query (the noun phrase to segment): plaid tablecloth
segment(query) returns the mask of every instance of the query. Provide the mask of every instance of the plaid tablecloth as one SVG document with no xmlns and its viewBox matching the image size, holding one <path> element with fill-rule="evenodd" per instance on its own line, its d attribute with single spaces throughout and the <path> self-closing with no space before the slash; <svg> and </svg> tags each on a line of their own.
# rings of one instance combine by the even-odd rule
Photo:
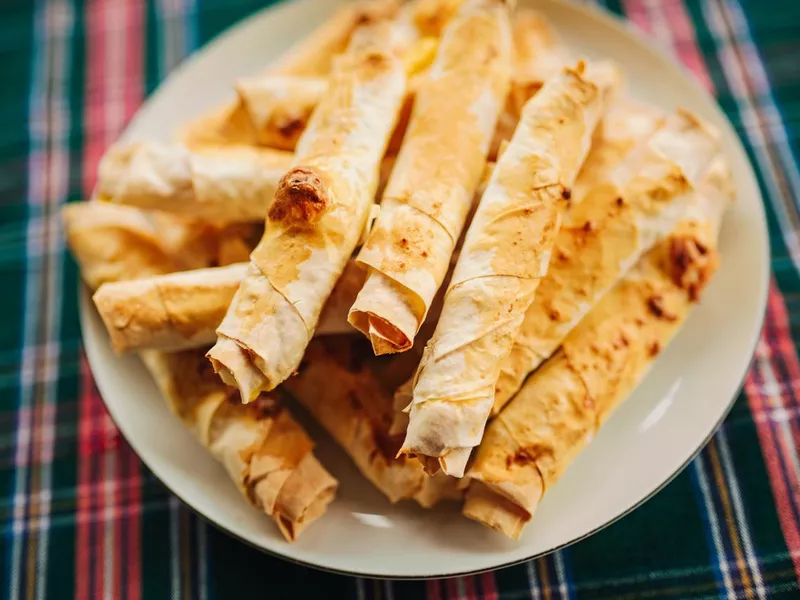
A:
<svg viewBox="0 0 800 600">
<path fill-rule="evenodd" d="M 0 402 L 0 517 L 2 525 L 1 594 L 10 598 L 281 598 L 669 598 L 755 598 L 800 596 L 800 363 L 797 350 L 800 339 L 800 169 L 800 1 L 791 0 L 607 0 L 608 9 L 625 15 L 676 54 L 716 95 L 744 141 L 758 171 L 769 217 L 774 271 L 765 329 L 744 388 L 725 424 L 700 456 L 667 488 L 628 517 L 587 540 L 542 559 L 492 573 L 444 581 L 383 582 L 326 574 L 271 558 L 226 536 L 191 513 L 144 468 L 113 426 L 94 387 L 82 350 L 77 317 L 77 269 L 66 253 L 58 215 L 60 204 L 85 197 L 93 186 L 97 161 L 147 96 L 181 59 L 225 28 L 264 5 L 262 0 L 0 0 Z"/>
</svg>

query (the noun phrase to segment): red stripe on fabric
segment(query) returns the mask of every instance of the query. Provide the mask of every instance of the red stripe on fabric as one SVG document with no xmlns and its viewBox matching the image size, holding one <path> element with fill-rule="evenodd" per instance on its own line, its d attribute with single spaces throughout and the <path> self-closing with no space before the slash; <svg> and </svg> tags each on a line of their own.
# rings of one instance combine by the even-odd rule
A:
<svg viewBox="0 0 800 600">
<path fill-rule="evenodd" d="M 466 596 L 469 600 L 479 600 L 479 595 L 477 589 L 477 582 L 475 576 L 468 576 L 464 578 L 464 585 Z"/>
<path fill-rule="evenodd" d="M 623 0 L 622 5 L 627 18 L 640 29 L 646 33 L 652 33 L 652 29 L 646 8 L 641 0 Z"/>
<path fill-rule="evenodd" d="M 75 590 L 74 596 L 76 600 L 89 600 L 93 598 L 91 583 L 91 574 L 92 566 L 95 562 L 92 555 L 93 549 L 91 542 L 91 512 L 92 508 L 90 472 L 90 464 L 87 458 L 92 456 L 91 439 L 90 433 L 91 423 L 89 414 L 93 382 L 84 356 L 81 360 L 81 392 L 79 406 L 78 429 L 79 460 L 78 471 L 77 504 L 76 523 L 77 527 L 75 555 L 76 559 Z"/>
<path fill-rule="evenodd" d="M 131 483 L 128 494 L 129 508 L 128 528 L 126 539 L 128 546 L 128 570 L 126 598 L 134 600 L 141 598 L 141 498 L 141 480 L 140 461 L 133 451 L 125 444 L 125 450 L 129 467 L 129 476 Z"/>
<path fill-rule="evenodd" d="M 143 102 L 144 78 L 145 42 L 144 38 L 146 5 L 143 0 L 127 0 L 125 20 L 126 31 L 125 64 L 125 91 L 124 122 L 128 123 Z M 127 500 L 128 504 L 123 506 L 128 509 L 127 528 L 126 536 L 117 538 L 118 543 L 127 543 L 127 564 L 122 566 L 127 570 L 126 597 L 131 600 L 138 600 L 141 596 L 141 546 L 140 542 L 141 522 L 141 478 L 138 459 L 128 445 L 124 444 L 120 448 L 120 452 L 130 468 L 128 473 L 131 483 Z M 120 557 L 120 551 L 115 554 Z"/>
<path fill-rule="evenodd" d="M 715 90 L 703 56 L 698 46 L 694 29 L 691 19 L 680 0 L 668 2 L 660 2 L 659 5 L 662 9 L 666 20 L 669 24 L 673 37 L 673 46 L 684 66 L 689 69 L 705 88 L 709 92 L 714 94 Z"/>
<path fill-rule="evenodd" d="M 498 595 L 495 576 L 494 572 L 488 572 L 480 575 L 483 597 L 482 595 L 483 600 L 498 600 Z"/>
<path fill-rule="evenodd" d="M 456 578 L 450 578 L 445 580 L 444 580 L 447 597 L 448 600 L 460 600 L 458 587 Z"/>
<path fill-rule="evenodd" d="M 138 460 L 128 448 L 118 446 L 119 435 L 110 420 L 98 395 L 94 393 L 88 366 L 84 363 L 84 389 L 79 408 L 79 511 L 76 559 L 76 598 L 90 600 L 106 591 L 114 598 L 125 596 L 134 600 L 141 598 L 140 473 Z M 95 186 L 97 166 L 105 150 L 137 110 L 142 100 L 144 51 L 143 34 L 145 7 L 142 0 L 90 0 L 85 7 L 87 30 L 87 66 L 84 120 L 87 133 L 83 150 L 84 171 L 82 181 L 84 194 L 88 197 Z M 112 581 L 105 581 L 107 560 L 111 563 Z M 106 533 L 113 533 L 114 547 L 106 547 Z M 119 479 L 106 472 L 108 466 L 112 467 Z M 128 485 L 117 485 L 124 480 Z"/>
<path fill-rule="evenodd" d="M 658 39 L 659 43 L 672 47 L 680 61 L 700 82 L 705 88 L 713 93 L 713 85 L 702 55 L 698 47 L 693 27 L 689 17 L 680 1 L 664 2 L 648 2 L 648 0 L 624 0 L 623 5 L 628 18 L 646 33 L 651 34 L 659 33 L 654 25 L 654 17 L 651 12 L 660 11 L 659 21 L 669 25 L 669 39 Z"/>
<path fill-rule="evenodd" d="M 796 451 L 778 438 L 770 424 L 776 410 L 787 410 L 796 399 L 792 383 L 800 379 L 800 367 L 789 331 L 788 311 L 774 281 L 770 285 L 765 331 L 757 349 L 755 365 L 746 378 L 744 387 L 750 409 L 755 418 L 756 429 L 766 466 L 784 538 L 791 555 L 797 578 L 800 584 L 800 527 L 795 516 L 796 507 L 800 502 L 800 486 L 790 453 Z M 774 350 L 783 354 L 788 372 L 786 381 L 777 381 L 778 385 L 773 394 L 765 393 L 765 379 L 759 371 L 762 363 L 774 364 L 772 356 Z"/>
<path fill-rule="evenodd" d="M 442 600 L 441 585 L 442 580 L 436 579 L 431 579 L 426 582 L 426 595 L 429 600 Z"/>
</svg>

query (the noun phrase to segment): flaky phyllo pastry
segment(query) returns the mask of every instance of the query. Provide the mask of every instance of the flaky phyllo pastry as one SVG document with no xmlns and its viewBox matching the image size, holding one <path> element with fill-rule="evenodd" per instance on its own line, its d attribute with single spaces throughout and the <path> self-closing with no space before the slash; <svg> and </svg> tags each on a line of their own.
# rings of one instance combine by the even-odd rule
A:
<svg viewBox="0 0 800 600">
<path fill-rule="evenodd" d="M 381 160 L 404 98 L 406 80 L 403 65 L 393 49 L 393 27 L 385 22 L 358 29 L 345 53 L 336 60 L 325 98 L 317 107 L 308 126 L 299 140 L 293 167 L 283 176 L 267 213 L 264 236 L 252 254 L 248 270 L 218 331 L 218 340 L 208 355 L 224 382 L 239 388 L 243 402 L 254 400 L 261 391 L 273 389 L 297 368 L 316 326 L 323 305 L 362 234 L 378 184 Z"/>
<path fill-rule="evenodd" d="M 249 503 L 273 519 L 289 542 L 324 513 L 338 484 L 315 457 L 311 438 L 286 409 L 314 418 L 352 460 L 363 476 L 391 502 L 411 501 L 426 509 L 443 500 L 461 501 L 464 515 L 509 536 L 518 538 L 544 496 L 619 404 L 628 397 L 684 321 L 716 268 L 719 221 L 734 192 L 716 130 L 682 108 L 669 113 L 621 95 L 622 77 L 613 63 L 578 61 L 544 15 L 506 0 L 367 0 L 344 4 L 322 25 L 259 73 L 230 82 L 230 101 L 181 127 L 174 140 L 115 143 L 102 159 L 93 200 L 63 207 L 65 237 L 117 353 L 137 353 L 145 362 L 172 411 L 224 467 Z"/>
<path fill-rule="evenodd" d="M 395 458 L 403 436 L 392 435 L 389 430 L 393 416 L 392 390 L 410 373 L 415 364 L 408 353 L 388 360 L 380 360 L 372 356 L 368 344 L 362 339 L 347 336 L 317 339 L 310 344 L 297 375 L 287 380 L 281 388 L 287 390 L 328 432 L 352 459 L 361 473 L 392 502 L 408 499 L 413 499 L 423 506 L 432 506 L 442 500 L 460 498 L 464 493 L 457 485 L 458 480 L 439 474 L 431 476 L 425 473 L 420 462 L 403 457 Z"/>
<path fill-rule="evenodd" d="M 292 541 L 312 522 L 322 515 L 334 496 L 337 482 L 319 463 L 312 454 L 313 442 L 275 398 L 264 395 L 247 407 L 240 403 L 234 390 L 220 381 L 199 349 L 170 354 L 154 351 L 144 352 L 140 355 L 151 372 L 170 408 L 225 467 L 248 501 L 274 519 L 287 540 Z M 132 284 L 150 280 L 153 272 L 169 273 L 176 269 L 176 264 L 162 261 L 164 253 L 176 256 L 196 247 L 200 233 L 171 215 L 156 216 L 128 207 L 119 207 L 93 202 L 68 205 L 63 209 L 66 236 L 89 287 Z M 210 269 L 200 269 L 179 274 L 190 276 Z M 207 235 L 215 233 L 215 229 L 206 227 L 200 230 Z M 213 234 L 205 245 L 215 247 Z"/>
<path fill-rule="evenodd" d="M 467 475 L 472 481 L 463 511 L 466 515 L 516 539 L 532 516 L 543 495 L 558 479 L 574 458 L 592 439 L 617 406 L 630 394 L 683 323 L 718 264 L 717 237 L 723 212 L 730 203 L 733 191 L 726 163 L 720 158 L 714 162 L 698 192 L 694 192 L 684 218 L 670 236 L 648 253 L 584 318 L 565 338 L 560 350 L 526 381 L 519 393 L 489 425 Z"/>
<path fill-rule="evenodd" d="M 680 110 L 668 117 L 655 133 L 637 147 L 602 181 L 589 190 L 581 203 L 570 212 L 556 239 L 551 264 L 537 291 L 534 301 L 528 309 L 510 354 L 504 359 L 496 386 L 493 413 L 497 413 L 519 388 L 525 377 L 554 352 L 566 335 L 604 294 L 622 277 L 647 249 L 672 231 L 684 213 L 697 185 L 719 149 L 718 134 L 689 113 Z"/>
<path fill-rule="evenodd" d="M 131 207 L 95 202 L 81 202 L 64 205 L 62 212 L 66 240 L 81 269 L 81 275 L 91 289 L 96 289 L 104 283 L 165 274 L 192 269 L 229 264 L 231 258 L 241 260 L 246 257 L 255 245 L 250 239 L 258 229 L 248 225 L 237 225 L 219 228 L 202 221 L 187 219 L 161 212 L 147 212 Z"/>
<path fill-rule="evenodd" d="M 246 406 L 229 397 L 236 392 L 219 381 L 201 349 L 168 354 L 155 351 L 142 352 L 142 358 L 172 410 L 223 465 L 247 499 L 255 506 L 273 518 L 287 540 L 292 541 L 311 523 L 322 515 L 334 497 L 338 483 L 313 456 L 313 441 L 274 397 L 265 394 Z"/>
<path fill-rule="evenodd" d="M 99 166 L 96 196 L 98 200 L 186 215 L 221 224 L 240 221 L 261 221 L 274 194 L 279 180 L 291 164 L 292 155 L 283 151 L 246 146 L 206 146 L 190 149 L 181 144 L 168 144 L 153 142 L 135 142 L 115 145 L 105 154 Z"/>
<path fill-rule="evenodd" d="M 176 351 L 190 348 L 209 347 L 216 339 L 216 331 L 248 269 L 248 263 L 237 263 L 228 266 L 193 270 L 122 281 L 107 282 L 100 286 L 92 298 L 108 331 L 114 350 L 118 353 L 146 350 Z M 331 335 L 353 332 L 346 319 L 348 309 L 364 280 L 363 270 L 352 261 L 346 267 L 324 307 L 316 330 L 315 335 Z"/>
<path fill-rule="evenodd" d="M 508 91 L 512 50 L 508 7 L 500 0 L 468 0 L 445 30 L 433 65 L 417 88 L 412 115 L 401 148 L 382 198 L 381 211 L 357 259 L 368 268 L 367 280 L 350 312 L 349 321 L 369 338 L 377 355 L 410 349 L 445 274 L 485 166 L 489 146 Z"/>
<path fill-rule="evenodd" d="M 494 389 L 503 357 L 509 352 L 541 278 L 545 275 L 570 189 L 587 154 L 594 129 L 620 83 L 615 69 L 593 64 L 586 69 L 582 63 L 575 68 L 568 68 L 548 81 L 526 106 L 512 140 L 497 164 L 471 224 L 444 301 L 444 306 L 435 333 L 427 346 L 414 385 L 407 436 L 401 452 L 421 457 L 432 472 L 441 467 L 446 473 L 461 477 L 470 452 L 479 442 L 493 403 Z"/>
</svg>

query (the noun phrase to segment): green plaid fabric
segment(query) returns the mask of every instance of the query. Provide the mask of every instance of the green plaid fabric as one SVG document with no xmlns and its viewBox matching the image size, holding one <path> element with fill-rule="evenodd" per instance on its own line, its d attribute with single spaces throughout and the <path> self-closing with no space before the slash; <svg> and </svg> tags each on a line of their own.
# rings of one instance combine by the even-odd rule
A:
<svg viewBox="0 0 800 600">
<path fill-rule="evenodd" d="M 795 0 L 606 0 L 607 8 L 628 18 L 674 52 L 717 97 L 740 134 L 759 173 L 769 218 L 774 270 L 766 326 L 743 391 L 722 428 L 698 458 L 660 494 L 626 518 L 589 539 L 541 559 L 491 573 L 457 579 L 408 582 L 375 581 L 316 572 L 265 555 L 226 536 L 188 511 L 147 471 L 118 434 L 102 406 L 82 354 L 77 315 L 77 268 L 66 253 L 58 214 L 61 203 L 86 197 L 93 185 L 97 161 L 151 91 L 188 54 L 227 27 L 265 5 L 263 0 L 3 0 L 0 4 L 0 302 L 0 522 L 2 526 L 0 593 L 9 598 L 176 598 L 295 597 L 416 599 L 497 598 L 800 598 L 800 421 L 798 341 L 800 337 L 800 173 L 797 162 L 800 126 L 800 3 Z"/>
</svg>

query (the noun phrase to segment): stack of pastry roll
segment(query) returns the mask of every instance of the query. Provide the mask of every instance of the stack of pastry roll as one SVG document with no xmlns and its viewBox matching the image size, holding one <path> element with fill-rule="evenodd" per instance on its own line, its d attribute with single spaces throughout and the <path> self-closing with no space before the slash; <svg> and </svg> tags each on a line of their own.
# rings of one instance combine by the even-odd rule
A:
<svg viewBox="0 0 800 600">
<path fill-rule="evenodd" d="M 93 295 L 93 301 L 108 331 L 114 350 L 120 354 L 133 351 L 151 350 L 173 351 L 210 346 L 216 339 L 216 331 L 227 311 L 236 292 L 248 269 L 247 263 L 238 263 L 227 266 L 189 270 L 148 277 L 104 282 Z M 347 311 L 364 279 L 364 271 L 351 260 L 345 268 L 323 309 L 315 335 L 332 335 L 351 331 L 346 319 Z"/>
<path fill-rule="evenodd" d="M 241 405 L 234 390 L 219 381 L 201 349 L 170 353 L 150 350 L 140 353 L 171 409 L 224 466 L 250 503 L 274 519 L 286 539 L 292 541 L 310 524 L 322 515 L 335 494 L 337 482 L 314 457 L 312 440 L 275 398 L 263 395 L 250 405 Z M 148 214 L 137 209 L 91 202 L 66 205 L 62 212 L 67 241 L 89 288 L 123 285 L 170 277 L 169 273 L 188 268 L 180 259 L 184 255 L 200 258 L 202 265 L 213 262 L 207 252 L 199 252 L 199 248 L 218 246 L 214 227 L 200 227 L 168 215 Z M 177 306 L 193 306 L 186 298 L 176 297 Z M 188 276 L 213 269 L 189 270 L 179 275 Z M 201 239 L 202 232 L 213 237 L 205 242 Z M 191 307 L 192 319 L 198 309 Z M 175 307 L 165 299 L 165 306 Z"/>
<path fill-rule="evenodd" d="M 414 383 L 413 399 L 409 407 L 409 424 L 402 452 L 419 457 L 433 473 L 440 468 L 447 474 L 461 477 L 472 449 L 478 445 L 493 404 L 495 386 L 503 357 L 509 353 L 540 280 L 548 270 L 552 249 L 571 188 L 590 147 L 593 132 L 620 84 L 617 70 L 605 64 L 579 64 L 552 77 L 526 105 L 513 137 L 498 161 L 469 228 L 446 295 L 436 331 L 427 346 Z"/>
<path fill-rule="evenodd" d="M 313 441 L 274 396 L 263 395 L 246 406 L 230 396 L 236 391 L 220 383 L 201 349 L 170 353 L 146 351 L 140 355 L 172 410 L 223 465 L 247 499 L 255 506 L 273 518 L 287 540 L 292 541 L 310 524 L 322 515 L 335 495 L 337 482 L 313 455 Z"/>
<path fill-rule="evenodd" d="M 314 110 L 325 94 L 328 86 L 327 79 L 333 66 L 333 57 L 343 52 L 357 30 L 369 24 L 394 19 L 393 42 L 406 67 L 408 75 L 412 77 L 425 69 L 435 49 L 436 40 L 444 25 L 462 0 L 413 0 L 404 4 L 399 0 L 374 0 L 355 3 L 341 8 L 326 22 L 262 73 L 237 81 L 235 101 L 195 120 L 181 131 L 180 138 L 189 145 L 252 144 L 287 150 L 294 149 Z"/>
<path fill-rule="evenodd" d="M 296 370 L 316 326 L 323 305 L 361 237 L 368 218 L 379 180 L 380 164 L 405 96 L 406 78 L 402 63 L 392 44 L 392 23 L 381 22 L 361 27 L 353 36 L 347 50 L 336 59 L 326 94 L 299 140 L 292 167 L 282 178 L 267 213 L 264 236 L 252 254 L 248 270 L 218 331 L 218 340 L 208 355 L 224 382 L 239 388 L 244 403 L 256 398 L 263 391 L 270 391 Z"/>
<path fill-rule="evenodd" d="M 655 132 L 632 151 L 602 180 L 598 181 L 581 202 L 569 212 L 567 222 L 557 235 L 550 267 L 540 285 L 535 299 L 528 309 L 510 353 L 503 361 L 495 389 L 493 413 L 498 413 L 520 386 L 525 377 L 553 353 L 567 334 L 648 249 L 673 230 L 691 200 L 696 188 L 719 148 L 717 133 L 688 112 L 679 110 L 665 119 Z"/>
<path fill-rule="evenodd" d="M 350 312 L 349 322 L 369 338 L 376 354 L 392 353 L 409 349 L 446 274 L 449 263 L 485 167 L 489 146 L 509 88 L 512 52 L 509 8 L 496 0 L 467 0 L 443 33 L 436 57 L 424 80 L 417 88 L 412 115 L 401 148 L 382 198 L 381 211 L 357 259 L 368 268 L 366 282 Z"/>
<path fill-rule="evenodd" d="M 725 160 L 720 158 L 715 161 L 691 199 L 685 215 L 670 236 L 653 248 L 581 321 L 564 339 L 558 352 L 527 380 L 520 391 L 490 424 L 467 475 L 472 481 L 462 513 L 516 539 L 532 516 L 544 493 L 556 482 L 577 454 L 588 444 L 618 405 L 628 397 L 678 330 L 718 265 L 717 238 L 722 215 L 734 194 Z"/>
<path fill-rule="evenodd" d="M 336 336 L 316 339 L 309 346 L 296 376 L 287 380 L 281 388 L 291 394 L 328 432 L 351 458 L 361 473 L 392 502 L 411 498 L 427 508 L 443 500 L 460 499 L 463 494 L 456 479 L 439 474 L 432 476 L 425 473 L 420 463 L 405 457 L 395 457 L 403 437 L 389 433 L 394 414 L 392 395 L 397 386 L 408 377 L 418 360 L 411 352 L 385 360 L 373 357 L 367 341 L 354 336 Z"/>
<path fill-rule="evenodd" d="M 717 265 L 716 235 L 732 190 L 715 131 L 684 110 L 668 113 L 618 97 L 622 78 L 612 63 L 574 60 L 545 17 L 506 0 L 372 0 L 347 5 L 264 72 L 235 82 L 235 101 L 189 124 L 173 143 L 144 141 L 113 145 L 100 164 L 95 201 L 64 207 L 65 234 L 117 353 L 138 352 L 174 413 L 223 465 L 249 502 L 273 519 L 289 541 L 323 513 L 338 483 L 314 457 L 311 439 L 284 407 L 295 401 L 345 450 L 362 474 L 392 502 L 411 500 L 426 508 L 446 499 L 464 500 L 463 514 L 512 537 L 519 536 L 542 497 L 618 405 L 628 396 L 681 324 Z"/>
</svg>

